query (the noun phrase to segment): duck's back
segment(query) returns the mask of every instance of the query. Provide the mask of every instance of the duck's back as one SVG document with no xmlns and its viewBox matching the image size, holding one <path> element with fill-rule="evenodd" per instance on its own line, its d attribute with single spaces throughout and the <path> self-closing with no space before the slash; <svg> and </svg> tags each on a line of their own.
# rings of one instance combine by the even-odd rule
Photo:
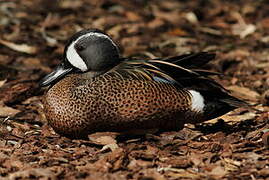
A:
<svg viewBox="0 0 269 180">
<path fill-rule="evenodd" d="M 191 94 L 186 90 L 180 89 L 169 83 L 157 81 L 141 80 L 137 80 L 133 78 L 125 78 L 115 75 L 105 74 L 92 79 L 88 79 L 79 74 L 74 74 L 66 77 L 50 88 L 44 98 L 44 105 L 47 119 L 50 125 L 58 132 L 62 134 L 74 136 L 82 135 L 97 131 L 122 131 L 140 129 L 151 129 L 174 130 L 182 128 L 186 119 L 201 118 L 201 115 L 191 110 Z"/>
</svg>

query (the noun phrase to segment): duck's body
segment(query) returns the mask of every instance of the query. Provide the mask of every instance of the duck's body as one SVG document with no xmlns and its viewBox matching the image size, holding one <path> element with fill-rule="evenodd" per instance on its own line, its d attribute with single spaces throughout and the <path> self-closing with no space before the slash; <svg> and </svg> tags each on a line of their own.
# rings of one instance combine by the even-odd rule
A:
<svg viewBox="0 0 269 180">
<path fill-rule="evenodd" d="M 116 64 L 112 63 L 111 68 L 102 68 L 107 70 L 90 71 L 70 73 L 54 84 L 47 92 L 44 97 L 44 108 L 48 122 L 54 129 L 57 132 L 64 135 L 74 137 L 83 136 L 98 131 L 125 131 L 147 129 L 172 130 L 178 130 L 182 128 L 185 123 L 195 123 L 214 118 L 244 104 L 243 102 L 229 95 L 226 90 L 214 81 L 206 76 L 214 74 L 207 71 L 194 70 L 199 66 L 204 64 L 214 58 L 214 55 L 206 53 L 201 53 L 197 54 L 180 56 L 164 60 L 121 60 Z M 83 67 L 82 63 L 76 66 Z M 61 69 L 60 72 L 68 72 Z M 47 83 L 45 78 L 43 84 Z M 51 74 L 47 79 L 52 78 Z"/>
<path fill-rule="evenodd" d="M 191 96 L 188 91 L 176 89 L 172 84 L 165 83 L 142 81 L 131 79 L 121 79 L 117 75 L 113 76 L 108 74 L 97 77 L 92 80 L 86 79 L 81 75 L 71 75 L 63 79 L 52 87 L 45 96 L 45 108 L 48 120 L 51 126 L 59 133 L 68 135 L 72 134 L 75 135 L 91 133 L 97 131 L 125 131 L 139 129 L 164 129 L 162 130 L 181 129 L 186 120 L 198 118 L 190 109 L 191 103 Z"/>
</svg>

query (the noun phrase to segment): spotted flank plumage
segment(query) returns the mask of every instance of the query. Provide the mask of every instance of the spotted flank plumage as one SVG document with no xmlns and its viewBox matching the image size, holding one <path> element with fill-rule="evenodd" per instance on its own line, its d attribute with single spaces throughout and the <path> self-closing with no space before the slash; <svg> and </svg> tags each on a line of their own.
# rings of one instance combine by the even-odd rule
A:
<svg viewBox="0 0 269 180">
<path fill-rule="evenodd" d="M 119 54 L 118 48 L 109 36 L 98 30 L 84 30 L 72 36 L 67 45 L 65 50 L 63 63 L 58 66 L 56 70 L 47 76 L 41 81 L 41 85 L 45 86 L 50 85 L 43 98 L 44 110 L 48 121 L 55 131 L 63 135 L 74 138 L 84 136 L 90 133 L 101 131 L 118 131 L 123 132 L 145 129 L 158 129 L 163 131 L 174 130 L 180 130 L 185 123 L 199 123 L 217 117 L 230 111 L 238 107 L 247 106 L 244 102 L 230 95 L 227 90 L 210 77 L 220 74 L 202 69 L 199 68 L 216 57 L 214 54 L 204 52 L 161 59 L 151 59 L 147 60 L 122 58 Z"/>
</svg>

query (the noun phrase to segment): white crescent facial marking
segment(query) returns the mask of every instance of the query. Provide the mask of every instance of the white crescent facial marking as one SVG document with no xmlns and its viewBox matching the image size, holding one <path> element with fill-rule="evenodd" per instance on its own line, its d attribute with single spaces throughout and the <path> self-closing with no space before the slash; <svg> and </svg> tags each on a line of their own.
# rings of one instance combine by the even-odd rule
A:
<svg viewBox="0 0 269 180">
<path fill-rule="evenodd" d="M 82 59 L 76 51 L 75 47 L 74 47 L 75 45 L 80 39 L 89 37 L 93 36 L 102 38 L 107 39 L 113 44 L 118 51 L 118 47 L 117 46 L 110 37 L 104 34 L 96 32 L 90 32 L 81 36 L 71 43 L 67 49 L 66 54 L 67 60 L 75 67 L 81 70 L 82 71 L 87 71 L 87 66 L 83 59 Z"/>
<path fill-rule="evenodd" d="M 81 70 L 81 71 L 85 71 L 87 70 L 87 66 L 83 59 L 82 59 L 76 51 L 74 47 L 74 46 L 76 42 L 76 41 L 72 43 L 71 44 L 68 48 L 66 52 L 66 57 L 69 62 L 75 67 Z"/>
<path fill-rule="evenodd" d="M 204 99 L 202 95 L 197 91 L 193 90 L 189 90 L 189 92 L 191 95 L 192 96 L 191 101 L 192 101 L 191 104 L 191 109 L 194 111 L 199 112 L 203 112 L 204 106 L 205 106 L 204 101 Z"/>
</svg>

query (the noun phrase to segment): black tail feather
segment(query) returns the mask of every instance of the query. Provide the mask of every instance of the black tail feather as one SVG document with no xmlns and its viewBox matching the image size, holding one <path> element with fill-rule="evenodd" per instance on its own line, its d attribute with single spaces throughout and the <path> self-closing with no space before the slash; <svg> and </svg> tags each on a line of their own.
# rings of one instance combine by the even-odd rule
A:
<svg viewBox="0 0 269 180">
<path fill-rule="evenodd" d="M 248 108 L 251 106 L 246 102 L 232 96 L 228 95 L 227 97 L 219 100 L 220 101 L 229 105 L 236 108 L 244 107 Z"/>
<path fill-rule="evenodd" d="M 192 69 L 193 68 L 199 68 L 215 58 L 216 55 L 212 53 L 205 52 L 201 52 L 199 53 L 189 54 L 185 55 L 177 56 L 166 59 L 164 60 L 169 62 L 183 67 L 186 68 Z"/>
</svg>

